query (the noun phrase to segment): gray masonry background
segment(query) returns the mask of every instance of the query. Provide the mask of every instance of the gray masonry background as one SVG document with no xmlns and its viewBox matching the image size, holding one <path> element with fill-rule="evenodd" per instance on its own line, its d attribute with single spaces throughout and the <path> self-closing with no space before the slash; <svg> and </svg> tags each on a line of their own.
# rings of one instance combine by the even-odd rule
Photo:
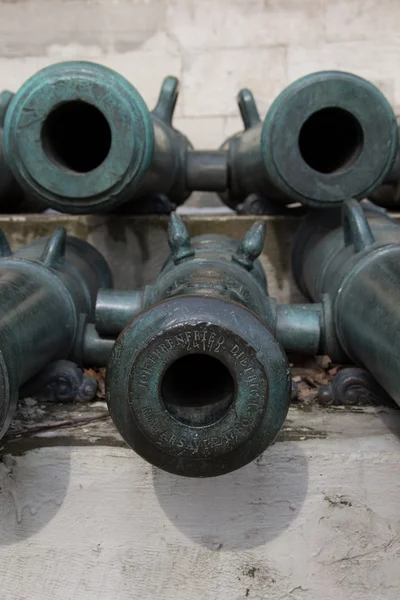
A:
<svg viewBox="0 0 400 600">
<path fill-rule="evenodd" d="M 125 75 L 137 87 L 150 107 L 154 104 L 162 78 L 168 74 L 177 75 L 181 81 L 181 93 L 176 112 L 175 125 L 187 134 L 197 148 L 218 147 L 225 137 L 241 128 L 235 97 L 240 87 L 246 86 L 252 89 L 258 101 L 260 111 L 263 115 L 274 98 L 288 83 L 305 74 L 320 69 L 337 69 L 348 70 L 372 80 L 395 106 L 400 106 L 400 79 L 398 72 L 400 49 L 400 2 L 395 0 L 246 0 L 0 0 L 0 87 L 15 90 L 38 69 L 59 60 L 83 59 L 101 62 Z"/>
</svg>

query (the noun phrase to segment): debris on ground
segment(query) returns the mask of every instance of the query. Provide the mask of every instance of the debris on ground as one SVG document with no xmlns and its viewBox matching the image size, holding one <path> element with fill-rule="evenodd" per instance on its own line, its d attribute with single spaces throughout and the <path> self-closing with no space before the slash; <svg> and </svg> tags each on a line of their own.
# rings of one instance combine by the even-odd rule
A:
<svg viewBox="0 0 400 600">
<path fill-rule="evenodd" d="M 98 384 L 98 387 L 96 395 L 97 399 L 105 399 L 106 394 L 105 393 L 105 378 L 106 368 L 90 368 L 88 369 L 84 369 L 84 374 L 88 377 L 96 379 Z"/>
<path fill-rule="evenodd" d="M 320 386 L 325 386 L 331 383 L 332 378 L 335 376 L 341 367 L 332 363 L 331 359 L 327 356 L 313 357 L 306 357 L 298 355 L 292 355 L 290 358 L 290 365 L 292 373 L 292 377 L 297 389 L 297 397 L 291 399 L 296 405 L 305 407 L 313 405 L 319 401 L 319 390 Z"/>
</svg>

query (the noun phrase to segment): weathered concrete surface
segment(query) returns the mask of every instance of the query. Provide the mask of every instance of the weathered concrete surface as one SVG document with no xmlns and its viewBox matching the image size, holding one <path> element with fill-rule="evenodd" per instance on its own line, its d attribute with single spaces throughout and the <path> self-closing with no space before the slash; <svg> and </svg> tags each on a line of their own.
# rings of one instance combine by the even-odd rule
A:
<svg viewBox="0 0 400 600">
<path fill-rule="evenodd" d="M 315 409 L 307 413 L 291 408 L 282 439 L 252 464 L 232 474 L 211 480 L 193 480 L 176 477 L 154 469 L 123 446 L 109 421 L 99 420 L 68 429 L 50 429 L 31 439 L 31 451 L 21 439 L 7 445 L 0 469 L 0 566 L 1 598 L 9 600 L 76 600 L 142 599 L 147 600 L 228 600 L 246 598 L 281 600 L 398 600 L 399 585 L 400 525 L 398 507 L 400 484 L 400 413 L 380 408 L 355 411 Z M 93 417 L 105 412 L 100 403 L 89 409 Z M 77 408 L 75 419 L 85 415 Z"/>
</svg>

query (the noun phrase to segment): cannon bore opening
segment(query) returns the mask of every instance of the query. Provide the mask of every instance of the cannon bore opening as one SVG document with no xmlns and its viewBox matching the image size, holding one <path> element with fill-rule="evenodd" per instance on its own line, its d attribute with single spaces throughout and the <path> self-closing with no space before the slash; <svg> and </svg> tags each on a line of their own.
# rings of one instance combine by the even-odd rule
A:
<svg viewBox="0 0 400 600">
<path fill-rule="evenodd" d="M 362 149 L 363 143 L 363 134 L 361 126 L 357 119 L 349 111 L 336 107 L 329 107 L 316 112 L 307 119 L 301 128 L 298 142 L 301 155 L 306 163 L 313 169 L 321 173 L 334 173 L 344 169 L 354 163 Z"/>
<path fill-rule="evenodd" d="M 100 110 L 93 105 L 82 101 L 63 102 L 49 114 L 43 125 L 41 134 L 43 147 L 50 159 L 58 165 L 78 173 L 88 173 L 100 165 L 106 158 L 110 150 L 112 137 L 109 123 Z"/>
<path fill-rule="evenodd" d="M 161 383 L 161 395 L 164 405 L 170 414 L 177 420 L 187 425 L 197 427 L 209 425 L 221 419 L 228 411 L 234 400 L 235 394 L 235 385 L 234 380 L 229 370 L 220 360 L 205 354 L 191 354 L 178 359 L 167 368 Z"/>
</svg>

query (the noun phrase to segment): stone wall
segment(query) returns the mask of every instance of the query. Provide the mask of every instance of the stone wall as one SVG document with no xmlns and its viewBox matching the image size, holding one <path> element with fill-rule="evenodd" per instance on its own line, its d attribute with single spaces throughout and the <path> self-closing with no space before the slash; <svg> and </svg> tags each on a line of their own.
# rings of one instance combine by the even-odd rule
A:
<svg viewBox="0 0 400 600">
<path fill-rule="evenodd" d="M 235 97 L 240 88 L 246 86 L 254 91 L 262 115 L 281 89 L 303 74 L 322 69 L 348 70 L 372 80 L 395 106 L 400 106 L 400 78 L 397 74 L 400 45 L 400 2 L 396 0 L 242 0 L 0 0 L 0 86 L 15 90 L 30 75 L 38 69 L 56 61 L 68 59 L 86 59 L 100 62 L 121 72 L 136 86 L 150 106 L 154 105 L 162 78 L 167 74 L 177 75 L 181 81 L 181 93 L 176 111 L 175 123 L 191 140 L 197 148 L 218 147 L 225 137 L 241 128 Z"/>
</svg>

